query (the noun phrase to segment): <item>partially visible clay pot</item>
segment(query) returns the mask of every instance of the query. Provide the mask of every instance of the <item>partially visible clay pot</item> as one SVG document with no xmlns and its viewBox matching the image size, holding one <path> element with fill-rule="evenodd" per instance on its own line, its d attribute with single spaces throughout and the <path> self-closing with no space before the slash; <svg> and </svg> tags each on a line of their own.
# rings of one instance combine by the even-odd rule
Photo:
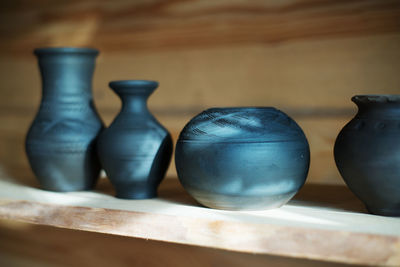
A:
<svg viewBox="0 0 400 267">
<path fill-rule="evenodd" d="M 343 178 L 348 186 L 358 198 L 364 202 L 368 210 L 374 214 L 392 216 L 400 216 L 400 95 L 360 95 L 352 97 L 352 101 L 358 105 L 358 112 L 354 118 L 342 129 L 337 138 L 334 149 L 334 153 L 336 164 Z"/>
</svg>

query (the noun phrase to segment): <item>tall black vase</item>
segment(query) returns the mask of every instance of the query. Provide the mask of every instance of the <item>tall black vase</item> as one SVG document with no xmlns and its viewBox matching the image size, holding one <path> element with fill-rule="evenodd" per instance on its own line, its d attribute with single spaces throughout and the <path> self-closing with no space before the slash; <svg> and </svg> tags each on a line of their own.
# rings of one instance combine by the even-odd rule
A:
<svg viewBox="0 0 400 267">
<path fill-rule="evenodd" d="M 26 151 L 29 162 L 43 189 L 55 191 L 72 191 L 87 190 L 93 188 L 99 175 L 100 167 L 95 147 L 95 139 L 103 127 L 103 125 L 93 104 L 91 83 L 95 65 L 95 59 L 98 54 L 98 50 L 87 48 L 41 48 L 34 51 L 38 59 L 42 80 L 42 98 L 39 110 L 28 132 L 26 139 Z"/>
<path fill-rule="evenodd" d="M 134 80 L 126 81 L 115 81 L 110 83 L 110 86 L 114 91 L 122 100 L 122 107 L 120 112 L 112 123 L 100 136 L 98 140 L 98 150 L 101 163 L 111 182 L 114 186 L 116 190 L 116 196 L 120 198 L 133 199 L 141 199 L 152 198 L 157 195 L 157 188 L 164 176 L 169 164 L 172 152 L 172 139 L 168 132 L 155 118 L 149 111 L 147 107 L 147 99 L 157 87 L 158 83 L 154 81 Z"/>
</svg>

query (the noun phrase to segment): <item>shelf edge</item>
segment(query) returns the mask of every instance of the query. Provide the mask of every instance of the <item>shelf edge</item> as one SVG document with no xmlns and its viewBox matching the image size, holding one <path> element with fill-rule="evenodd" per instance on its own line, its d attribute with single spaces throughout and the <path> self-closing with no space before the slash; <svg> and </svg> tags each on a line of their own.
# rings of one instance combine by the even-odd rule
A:
<svg viewBox="0 0 400 267">
<path fill-rule="evenodd" d="M 394 266 L 400 265 L 400 237 L 373 234 L 317 229 L 312 229 L 289 226 L 281 226 L 207 219 L 139 212 L 83 207 L 65 206 L 18 200 L 0 200 L 0 218 L 70 229 L 102 233 L 198 246 L 248 253 L 265 254 L 345 263 Z"/>
</svg>

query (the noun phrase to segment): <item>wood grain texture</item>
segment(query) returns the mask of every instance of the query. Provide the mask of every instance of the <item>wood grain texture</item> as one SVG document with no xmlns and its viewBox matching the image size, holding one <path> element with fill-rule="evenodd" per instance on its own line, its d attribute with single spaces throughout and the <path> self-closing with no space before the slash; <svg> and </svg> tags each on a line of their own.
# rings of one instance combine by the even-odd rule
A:
<svg viewBox="0 0 400 267">
<path fill-rule="evenodd" d="M 149 99 L 150 108 L 167 114 L 171 109 L 175 114 L 188 111 L 200 112 L 204 108 L 222 106 L 274 106 L 284 110 L 289 109 L 303 109 L 317 115 L 320 109 L 350 109 L 354 107 L 349 98 L 356 94 L 393 94 L 400 93 L 400 77 L 397 71 L 400 67 L 400 34 L 377 36 L 355 37 L 327 40 L 309 40 L 293 43 L 285 43 L 274 46 L 253 45 L 249 46 L 225 46 L 198 50 L 194 49 L 146 52 L 133 50 L 122 53 L 107 52 L 101 53 L 96 66 L 93 89 L 95 102 L 101 112 L 109 110 L 117 113 L 120 107 L 119 98 L 107 87 L 110 80 L 130 79 L 154 79 L 160 81 L 160 86 Z M 40 99 L 41 85 L 36 59 L 32 56 L 25 58 L 10 56 L 0 57 L 0 76 L 2 83 L 0 94 L 2 98 L 1 105 L 4 109 L 25 108 L 36 109 Z M 30 54 L 33 46 L 25 51 Z"/>
<path fill-rule="evenodd" d="M 303 190 L 293 201 L 279 209 L 255 212 L 234 212 L 214 210 L 200 207 L 184 192 L 175 179 L 169 179 L 164 182 L 160 191 L 160 198 L 151 200 L 137 201 L 120 200 L 109 196 L 110 188 L 108 183 L 101 185 L 96 192 L 60 193 L 47 192 L 1 180 L 0 218 L 72 229 L 192 245 L 250 253 L 285 256 L 346 263 L 395 266 L 400 264 L 400 220 L 396 218 L 388 218 L 364 214 L 359 202 L 343 187 L 321 186 Z"/>
<path fill-rule="evenodd" d="M 149 106 L 158 118 L 172 133 L 175 139 L 187 121 L 196 114 L 209 107 L 238 106 L 274 106 L 291 115 L 305 131 L 311 146 L 311 165 L 309 182 L 343 183 L 333 162 L 332 149 L 337 133 L 355 112 L 355 106 L 349 99 L 356 94 L 400 94 L 400 52 L 399 1 L 257 1 L 112 1 L 40 1 L 2 1 L 0 13 L 0 79 L 2 83 L 0 90 L 1 137 L 4 141 L 1 150 L 1 164 L 16 169 L 27 165 L 23 149 L 24 136 L 39 105 L 41 85 L 36 60 L 32 54 L 33 47 L 52 45 L 85 45 L 100 48 L 101 52 L 97 62 L 94 78 L 94 100 L 104 121 L 109 124 L 120 108 L 120 101 L 107 86 L 109 80 L 128 79 L 154 79 L 160 81 L 160 88 L 150 97 Z M 168 175 L 175 176 L 173 162 Z"/>
<path fill-rule="evenodd" d="M 171 52 L 106 54 L 99 58 L 94 80 L 94 95 L 96 104 L 104 121 L 109 124 L 120 108 L 120 101 L 107 87 L 108 80 L 134 77 L 151 79 L 156 77 L 160 82 L 160 87 L 149 100 L 150 109 L 165 127 L 170 130 L 175 140 L 188 120 L 207 107 L 218 106 L 275 106 L 293 117 L 304 130 L 311 146 L 311 165 L 308 182 L 343 183 L 333 160 L 333 147 L 335 139 L 340 130 L 356 112 L 356 106 L 350 101 L 351 95 L 367 93 L 400 93 L 400 76 L 397 71 L 400 67 L 400 35 L 390 36 L 352 38 L 344 40 L 317 41 L 283 45 L 276 47 L 249 47 Z M 39 75 L 34 56 L 30 60 L 11 58 L 4 58 L 0 63 L 0 76 L 3 84 L 0 90 L 0 115 L 2 123 L 0 127 L 2 142 L 2 164 L 8 166 L 18 162 L 19 166 L 27 166 L 23 145 L 24 137 L 38 107 L 40 99 L 40 84 Z M 176 176 L 174 161 L 167 175 Z"/>
<path fill-rule="evenodd" d="M 110 2 L 105 0 L 101 1 L 88 0 L 84 1 L 5 1 L 0 11 L 0 34 L 5 42 L 0 42 L 0 53 L 26 54 L 28 48 L 38 46 L 59 45 L 90 46 L 94 45 L 105 51 L 114 51 L 141 50 L 171 48 L 202 47 L 231 44 L 256 43 L 275 43 L 312 38 L 381 34 L 399 31 L 400 2 L 396 0 L 342 1 L 305 0 L 275 1 L 200 1 L 196 0 L 144 1 L 131 1 L 121 0 Z"/>
<path fill-rule="evenodd" d="M 263 266 L 267 265 L 281 267 L 291 266 L 306 267 L 315 266 L 322 267 L 347 266 L 347 265 L 329 262 L 315 261 L 257 254 L 241 253 L 195 246 L 191 246 L 133 238 L 89 232 L 63 229 L 46 226 L 29 224 L 6 220 L 0 220 L 0 266 L 28 267 L 61 267 L 70 266 L 107 267 L 111 266 L 122 267 L 128 266 L 177 267 L 191 266 L 196 267 L 229 266 L 235 267 L 246 266 Z"/>
</svg>

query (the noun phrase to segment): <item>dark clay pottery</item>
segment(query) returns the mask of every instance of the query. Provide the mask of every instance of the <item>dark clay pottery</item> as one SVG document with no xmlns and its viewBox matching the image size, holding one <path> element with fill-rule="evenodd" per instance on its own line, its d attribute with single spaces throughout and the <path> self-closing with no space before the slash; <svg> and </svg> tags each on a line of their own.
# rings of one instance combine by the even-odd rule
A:
<svg viewBox="0 0 400 267">
<path fill-rule="evenodd" d="M 110 126 L 100 136 L 98 142 L 99 156 L 103 167 L 116 190 L 116 196 L 120 198 L 133 199 L 139 199 L 152 198 L 157 195 L 157 188 L 164 176 L 169 164 L 172 152 L 172 139 L 168 132 L 155 118 L 149 111 L 147 107 L 147 100 L 153 91 L 158 87 L 158 83 L 154 81 L 136 80 L 129 80 L 127 81 L 118 81 L 110 82 L 110 86 L 114 91 L 122 100 L 122 107 L 120 112 Z"/>
<path fill-rule="evenodd" d="M 28 132 L 26 139 L 26 152 L 32 169 L 39 181 L 43 189 L 57 191 L 72 191 L 92 189 L 99 175 L 100 166 L 95 149 L 95 140 L 103 125 L 93 105 L 91 84 L 95 65 L 95 59 L 98 54 L 98 50 L 86 48 L 42 48 L 33 51 L 38 58 L 42 81 L 42 98 L 39 110 Z"/>
<path fill-rule="evenodd" d="M 274 108 L 266 107 L 242 108 L 214 108 L 204 111 L 192 119 L 183 129 L 177 143 L 175 161 L 179 179 L 185 189 L 200 203 L 207 207 L 232 210 L 265 209 L 280 207 L 292 198 L 305 182 L 309 166 L 309 145 L 303 132 L 296 122 L 282 112 Z"/>
<path fill-rule="evenodd" d="M 369 212 L 380 215 L 393 216 L 400 216 L 400 95 L 360 95 L 352 97 L 352 101 L 358 105 L 358 112 L 354 118 L 342 129 L 337 138 L 334 149 L 334 153 L 336 164 L 343 178 L 348 186 L 359 199 L 364 202 Z"/>
</svg>

